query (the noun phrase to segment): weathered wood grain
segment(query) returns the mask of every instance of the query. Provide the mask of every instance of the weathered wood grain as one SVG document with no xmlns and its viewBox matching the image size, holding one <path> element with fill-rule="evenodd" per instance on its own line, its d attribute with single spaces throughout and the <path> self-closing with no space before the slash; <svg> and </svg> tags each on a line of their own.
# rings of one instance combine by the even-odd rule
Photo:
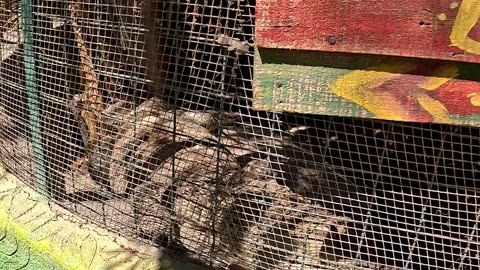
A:
<svg viewBox="0 0 480 270">
<path fill-rule="evenodd" d="M 333 115 L 339 116 L 377 118 L 388 120 L 455 124 L 480 126 L 480 65 L 442 61 L 425 60 L 410 58 L 316 52 L 267 49 L 256 49 L 253 109 L 258 110 Z"/>
<path fill-rule="evenodd" d="M 447 60 L 480 63 L 480 0 L 465 0 L 461 1 L 445 0 L 421 0 L 417 1 L 405 0 L 390 1 L 384 0 L 331 0 L 327 1 L 309 0 L 286 1 L 282 0 L 258 0 L 256 18 L 256 43 L 258 47 L 355 53 L 385 55 Z"/>
</svg>

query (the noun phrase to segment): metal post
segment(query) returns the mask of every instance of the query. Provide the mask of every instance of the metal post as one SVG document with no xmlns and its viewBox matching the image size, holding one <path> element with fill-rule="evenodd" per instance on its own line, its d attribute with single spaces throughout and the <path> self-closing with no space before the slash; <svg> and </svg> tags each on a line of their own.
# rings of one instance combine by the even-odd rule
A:
<svg viewBox="0 0 480 270">
<path fill-rule="evenodd" d="M 33 152 L 35 163 L 35 174 L 37 183 L 37 190 L 44 195 L 48 194 L 47 190 L 46 169 L 42 144 L 41 124 L 39 95 L 36 80 L 36 67 L 34 50 L 33 27 L 33 19 L 32 0 L 22 0 L 22 20 L 24 40 L 24 63 L 26 86 L 30 119 Z"/>
</svg>

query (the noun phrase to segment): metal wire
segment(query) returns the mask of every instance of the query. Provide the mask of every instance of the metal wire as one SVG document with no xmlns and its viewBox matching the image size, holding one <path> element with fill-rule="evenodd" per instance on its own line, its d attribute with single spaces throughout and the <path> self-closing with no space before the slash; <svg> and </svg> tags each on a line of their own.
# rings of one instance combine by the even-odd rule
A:
<svg viewBox="0 0 480 270">
<path fill-rule="evenodd" d="M 0 1 L 1 60 L 0 65 L 0 160 L 6 168 L 28 184 L 49 195 L 51 200 L 108 229 L 161 247 L 180 258 L 187 258 L 209 267 L 240 269 L 475 269 L 479 264 L 479 211 L 476 190 L 479 167 L 480 133 L 478 128 L 406 123 L 323 116 L 256 112 L 251 109 L 255 13 L 255 0 L 114 0 L 62 1 L 32 0 L 32 21 L 34 70 L 25 64 L 25 31 L 22 1 Z M 38 95 L 44 165 L 47 186 L 38 186 L 38 153 L 34 151 L 27 82 L 32 70 Z"/>
</svg>

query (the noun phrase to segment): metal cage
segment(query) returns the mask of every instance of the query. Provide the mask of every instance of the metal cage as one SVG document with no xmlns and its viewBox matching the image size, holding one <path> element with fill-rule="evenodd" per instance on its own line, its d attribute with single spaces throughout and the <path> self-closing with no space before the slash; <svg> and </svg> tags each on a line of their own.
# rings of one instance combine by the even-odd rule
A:
<svg viewBox="0 0 480 270">
<path fill-rule="evenodd" d="M 84 1 L 0 0 L 0 118 L 0 160 L 7 169 L 56 203 L 110 230 L 159 246 L 180 257 L 192 259 L 209 267 L 237 269 L 476 269 L 479 264 L 479 211 L 476 190 L 480 151 L 479 128 L 428 124 L 419 124 L 324 116 L 252 111 L 252 85 L 254 53 L 255 0 L 88 0 Z"/>
</svg>

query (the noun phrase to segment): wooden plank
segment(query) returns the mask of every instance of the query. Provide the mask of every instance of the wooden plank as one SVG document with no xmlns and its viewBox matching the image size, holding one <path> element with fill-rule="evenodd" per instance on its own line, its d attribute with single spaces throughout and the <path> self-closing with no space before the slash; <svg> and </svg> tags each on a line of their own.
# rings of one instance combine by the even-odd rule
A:
<svg viewBox="0 0 480 270">
<path fill-rule="evenodd" d="M 330 0 L 326 1 L 310 0 L 297 0 L 293 1 L 277 0 L 257 0 L 256 27 L 256 43 L 257 47 L 356 53 L 398 56 L 480 63 L 480 0 L 465 0 L 461 1 L 443 0 L 398 0 L 394 1 L 386 0 Z"/>
<path fill-rule="evenodd" d="M 394 57 L 314 52 L 310 51 L 296 51 L 260 48 L 256 50 L 253 106 L 255 110 L 333 115 L 340 116 L 376 118 L 388 120 L 455 124 L 480 126 L 480 66 L 476 64 Z"/>
</svg>

